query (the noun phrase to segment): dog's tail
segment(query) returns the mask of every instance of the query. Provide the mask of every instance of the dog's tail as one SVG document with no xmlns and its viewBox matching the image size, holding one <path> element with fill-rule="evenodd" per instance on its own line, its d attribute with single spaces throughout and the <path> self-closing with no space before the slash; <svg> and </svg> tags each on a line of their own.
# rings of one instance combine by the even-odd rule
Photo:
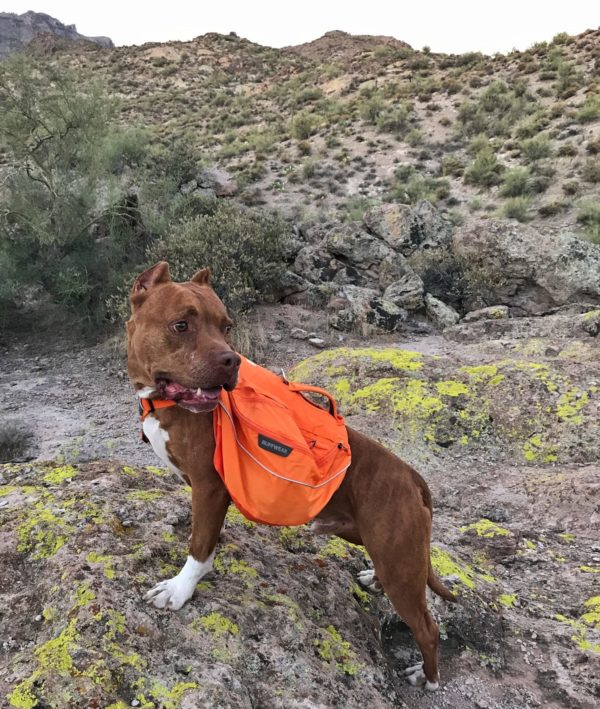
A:
<svg viewBox="0 0 600 709">
<path fill-rule="evenodd" d="M 432 565 L 430 560 L 429 564 L 429 568 L 427 584 L 432 591 L 445 600 L 453 603 L 457 602 L 456 596 L 448 589 L 444 585 L 434 572 Z"/>
</svg>

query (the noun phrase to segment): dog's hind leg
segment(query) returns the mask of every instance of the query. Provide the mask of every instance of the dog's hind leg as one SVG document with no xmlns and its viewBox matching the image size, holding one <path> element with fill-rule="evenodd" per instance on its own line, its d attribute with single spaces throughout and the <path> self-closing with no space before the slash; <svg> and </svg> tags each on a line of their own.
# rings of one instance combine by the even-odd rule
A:
<svg viewBox="0 0 600 709">
<path fill-rule="evenodd" d="M 159 608 L 179 610 L 193 594 L 199 580 L 212 570 L 215 548 L 224 520 L 230 500 L 227 491 L 215 473 L 215 480 L 208 483 L 192 482 L 192 532 L 187 560 L 181 571 L 173 578 L 160 582 L 145 595 L 146 600 Z"/>
<path fill-rule="evenodd" d="M 392 538 L 377 534 L 371 529 L 363 531 L 365 546 L 374 564 L 376 576 L 393 605 L 398 614 L 410 628 L 423 657 L 423 662 L 406 670 L 407 679 L 413 686 L 424 685 L 425 689 L 432 691 L 439 687 L 438 660 L 438 649 L 439 635 L 438 628 L 427 607 L 426 592 L 429 564 L 428 524 L 411 531 L 412 535 L 399 533 Z M 397 529 L 401 533 L 402 521 L 397 519 Z"/>
</svg>

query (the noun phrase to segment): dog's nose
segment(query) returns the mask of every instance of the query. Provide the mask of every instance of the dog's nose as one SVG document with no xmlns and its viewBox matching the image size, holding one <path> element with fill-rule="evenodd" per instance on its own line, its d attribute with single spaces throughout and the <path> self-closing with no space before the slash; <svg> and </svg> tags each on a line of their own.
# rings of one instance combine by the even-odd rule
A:
<svg viewBox="0 0 600 709">
<path fill-rule="evenodd" d="M 222 367 L 225 372 L 228 376 L 233 375 L 239 367 L 241 360 L 240 356 L 235 352 L 230 350 L 219 352 L 216 358 L 218 366 Z"/>
</svg>

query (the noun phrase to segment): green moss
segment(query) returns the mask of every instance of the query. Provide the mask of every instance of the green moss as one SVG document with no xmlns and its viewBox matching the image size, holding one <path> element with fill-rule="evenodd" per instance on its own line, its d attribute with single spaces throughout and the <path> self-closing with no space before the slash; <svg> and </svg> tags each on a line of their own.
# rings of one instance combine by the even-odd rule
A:
<svg viewBox="0 0 600 709">
<path fill-rule="evenodd" d="M 55 619 L 58 613 L 57 609 L 53 607 L 45 607 L 42 611 L 42 616 L 46 622 L 50 622 Z"/>
<path fill-rule="evenodd" d="M 600 630 L 600 596 L 594 596 L 584 602 L 584 607 L 587 609 L 578 620 L 569 618 L 561 614 L 555 614 L 555 619 L 574 628 L 576 632 L 571 636 L 571 640 L 575 643 L 580 650 L 592 652 L 596 654 L 600 654 L 600 643 L 593 642 L 589 638 L 589 633 L 590 629 L 596 631 Z"/>
<path fill-rule="evenodd" d="M 364 547 L 346 541 L 338 537 L 332 537 L 319 551 L 318 558 L 324 558 L 331 557 L 343 559 L 348 558 L 348 554 L 351 549 L 355 549 L 364 552 Z"/>
<path fill-rule="evenodd" d="M 571 533 L 562 533 L 558 535 L 558 536 L 566 542 L 568 543 L 572 543 L 575 539 L 575 535 Z"/>
<path fill-rule="evenodd" d="M 350 676 L 356 675 L 362 666 L 357 662 L 356 653 L 354 652 L 350 643 L 344 640 L 339 632 L 333 625 L 330 625 L 323 630 L 323 636 L 321 640 L 315 640 L 314 643 L 321 658 L 327 662 L 334 663 L 337 669 Z"/>
<path fill-rule="evenodd" d="M 48 641 L 35 649 L 35 654 L 42 668 L 58 672 L 62 676 L 68 676 L 73 669 L 73 660 L 70 652 L 75 648 L 79 637 L 76 629 L 77 619 L 72 618 L 66 628 L 55 638 Z"/>
<path fill-rule="evenodd" d="M 258 577 L 258 572 L 246 562 L 229 556 L 231 552 L 237 550 L 237 546 L 233 544 L 227 544 L 214 559 L 214 567 L 217 572 L 224 574 L 231 574 L 240 576 L 247 581 L 253 580 Z"/>
<path fill-rule="evenodd" d="M 147 465 L 146 467 L 145 465 L 145 470 L 149 471 L 149 472 L 158 477 L 164 477 L 168 475 L 168 471 L 162 468 L 159 468 L 155 466 Z"/>
<path fill-rule="evenodd" d="M 53 468 L 43 476 L 43 480 L 47 483 L 52 484 L 59 484 L 68 479 L 71 479 L 77 475 L 78 471 L 72 466 L 68 465 L 64 465 Z"/>
<path fill-rule="evenodd" d="M 234 505 L 230 505 L 227 513 L 226 518 L 227 522 L 233 525 L 242 525 L 250 529 L 256 527 L 256 523 L 250 520 L 246 519 L 238 509 Z"/>
<path fill-rule="evenodd" d="M 19 491 L 19 487 L 15 486 L 7 485 L 4 485 L 0 486 L 0 497 L 3 497 Z"/>
<path fill-rule="evenodd" d="M 96 599 L 95 593 L 90 589 L 88 584 L 86 583 L 80 585 L 76 588 L 74 596 L 75 596 L 74 608 L 87 606 Z"/>
<path fill-rule="evenodd" d="M 150 692 L 153 698 L 158 701 L 158 705 L 163 709 L 178 709 L 184 694 L 188 691 L 198 687 L 197 682 L 180 682 L 174 685 L 170 690 L 163 684 L 159 682 L 155 682 L 151 685 Z M 146 706 L 155 707 L 154 703 Z"/>
<path fill-rule="evenodd" d="M 288 610 L 289 617 L 294 626 L 298 630 L 303 630 L 303 625 L 301 621 L 301 610 L 297 603 L 287 596 L 283 594 L 275 593 L 277 594 L 266 594 L 262 597 L 265 602 L 286 606 Z"/>
<path fill-rule="evenodd" d="M 431 550 L 431 559 L 432 565 L 438 576 L 443 577 L 450 577 L 455 576 L 469 589 L 475 588 L 474 570 L 467 564 L 461 565 L 451 557 L 449 553 L 444 551 L 437 547 L 432 545 Z"/>
<path fill-rule="evenodd" d="M 517 601 L 517 594 L 503 594 L 498 597 L 498 602 L 505 607 L 509 608 L 515 606 Z"/>
<path fill-rule="evenodd" d="M 580 571 L 587 573 L 591 573 L 596 574 L 600 573 L 600 566 L 594 566 L 582 565 L 578 567 Z"/>
<path fill-rule="evenodd" d="M 139 472 L 130 466 L 123 466 L 121 469 L 124 474 L 131 477 L 139 477 Z"/>
<path fill-rule="evenodd" d="M 460 371 L 465 372 L 475 382 L 483 382 L 486 380 L 490 380 L 498 375 L 498 367 L 495 365 L 479 365 L 475 366 L 464 366 L 460 367 Z"/>
<path fill-rule="evenodd" d="M 161 537 L 166 543 L 173 543 L 177 541 L 177 539 L 176 535 L 171 532 L 170 532 L 164 531 L 166 532 L 162 532 Z"/>
<path fill-rule="evenodd" d="M 90 563 L 97 563 L 102 564 L 105 577 L 111 580 L 115 578 L 115 570 L 112 564 L 113 557 L 110 555 L 101 555 L 95 552 L 91 552 L 87 555 L 86 560 Z"/>
<path fill-rule="evenodd" d="M 32 686 L 35 679 L 34 677 L 29 677 L 18 684 L 7 696 L 9 704 L 17 709 L 32 709 L 37 706 L 39 702 L 32 690 Z"/>
<path fill-rule="evenodd" d="M 339 359 L 343 359 L 351 363 L 365 360 L 374 364 L 386 364 L 399 371 L 416 371 L 423 367 L 422 357 L 421 353 L 395 348 L 378 349 L 374 348 L 338 348 L 322 352 L 308 359 L 301 362 L 291 371 L 290 375 L 294 380 L 307 381 L 311 378 L 311 373 L 332 365 Z M 343 372 L 345 368 L 341 368 L 340 373 Z"/>
<path fill-rule="evenodd" d="M 591 321 L 597 319 L 595 318 L 600 318 L 600 309 L 596 310 L 593 310 L 588 312 L 583 315 L 583 320 L 586 321 Z"/>
<path fill-rule="evenodd" d="M 460 528 L 462 532 L 475 531 L 478 537 L 492 538 L 498 536 L 506 536 L 510 535 L 510 531 L 485 518 L 483 518 L 476 522 Z"/>
<path fill-rule="evenodd" d="M 56 516 L 42 501 L 38 501 L 28 508 L 25 521 L 17 529 L 17 536 L 18 540 L 17 551 L 31 554 L 33 559 L 42 559 L 50 557 L 57 553 L 67 541 L 68 535 L 74 531 L 73 527 L 62 519 Z"/>
<path fill-rule="evenodd" d="M 359 602 L 361 606 L 368 609 L 370 605 L 371 597 L 369 593 L 362 588 L 356 583 L 351 586 L 350 590 L 352 594 Z"/>
<path fill-rule="evenodd" d="M 445 396 L 456 397 L 462 395 L 469 394 L 469 388 L 464 383 L 450 380 L 448 381 L 441 381 L 436 383 L 435 386 L 440 395 Z"/>
<path fill-rule="evenodd" d="M 235 636 L 239 634 L 239 626 L 228 618 L 217 612 L 197 618 L 192 624 L 193 629 L 201 628 L 206 631 L 217 637 L 225 636 L 229 634 Z"/>
<path fill-rule="evenodd" d="M 159 490 L 139 490 L 131 492 L 127 495 L 127 499 L 133 501 L 137 500 L 142 501 L 151 502 L 163 497 L 163 492 Z"/>
<path fill-rule="evenodd" d="M 296 527 L 282 527 L 279 532 L 279 540 L 285 548 L 291 551 L 296 551 L 302 548 L 304 544 L 300 528 Z"/>
<path fill-rule="evenodd" d="M 562 394 L 559 398 L 556 409 L 556 414 L 560 420 L 575 424 L 579 424 L 583 423 L 583 417 L 582 410 L 587 405 L 589 398 L 587 393 L 577 388 L 573 388 Z"/>
</svg>

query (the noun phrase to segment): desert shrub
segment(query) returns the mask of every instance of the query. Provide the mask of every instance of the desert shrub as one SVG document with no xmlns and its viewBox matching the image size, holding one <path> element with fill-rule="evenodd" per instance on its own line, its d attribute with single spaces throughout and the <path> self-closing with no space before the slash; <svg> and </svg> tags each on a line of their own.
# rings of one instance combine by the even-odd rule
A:
<svg viewBox="0 0 600 709">
<path fill-rule="evenodd" d="M 600 183 L 600 159 L 596 158 L 591 158 L 586 161 L 583 166 L 581 172 L 582 178 L 586 181 L 592 183 Z"/>
<path fill-rule="evenodd" d="M 377 126 L 380 131 L 401 135 L 407 133 L 414 123 L 414 116 L 412 108 L 409 104 L 403 103 L 391 108 L 389 108 L 381 112 L 377 120 Z"/>
<path fill-rule="evenodd" d="M 0 429 L 0 463 L 7 463 L 22 458 L 26 453 L 30 443 L 32 435 L 30 431 L 17 423 L 4 421 Z"/>
<path fill-rule="evenodd" d="M 530 193 L 531 189 L 530 182 L 531 175 L 529 170 L 524 167 L 516 167 L 505 172 L 502 178 L 502 182 L 500 190 L 501 195 L 507 197 L 514 197 L 523 196 Z"/>
<path fill-rule="evenodd" d="M 286 247 L 289 235 L 289 227 L 278 217 L 268 213 L 243 210 L 228 202 L 218 201 L 215 212 L 184 219 L 171 225 L 165 236 L 152 245 L 148 253 L 148 262 L 163 260 L 169 261 L 174 280 L 188 280 L 196 270 L 207 266 L 211 267 L 213 288 L 234 312 L 242 311 L 261 299 L 268 299 L 276 294 L 285 270 Z"/>
<path fill-rule="evenodd" d="M 525 222 L 528 218 L 528 212 L 530 205 L 530 198 L 523 196 L 509 198 L 502 207 L 502 215 L 507 218 L 515 219 L 520 222 Z"/>
<path fill-rule="evenodd" d="M 550 121 L 546 109 L 539 109 L 532 115 L 520 123 L 519 124 L 516 129 L 516 136 L 521 139 L 530 138 L 538 134 L 547 127 Z"/>
<path fill-rule="evenodd" d="M 534 162 L 549 157 L 552 153 L 552 147 L 551 142 L 547 135 L 542 134 L 532 138 L 524 140 L 520 143 L 520 148 L 522 153 L 528 160 Z"/>
<path fill-rule="evenodd" d="M 382 97 L 378 94 L 374 94 L 360 104 L 360 114 L 362 119 L 372 124 L 376 124 L 379 117 L 386 107 L 386 104 Z"/>
<path fill-rule="evenodd" d="M 540 205 L 538 212 L 541 217 L 545 218 L 556 215 L 565 210 L 567 206 L 564 202 L 558 201 L 553 201 Z"/>
<path fill-rule="evenodd" d="M 442 160 L 442 174 L 445 176 L 451 176 L 458 177 L 463 174 L 465 166 L 463 161 L 455 155 L 446 155 Z"/>
<path fill-rule="evenodd" d="M 570 180 L 562 184 L 562 188 L 566 195 L 573 195 L 577 193 L 579 189 L 579 185 L 577 181 L 573 180 Z"/>
<path fill-rule="evenodd" d="M 142 261 L 147 236 L 141 224 L 137 193 L 125 193 L 118 175 L 126 164 L 138 164 L 144 160 L 143 133 L 132 135 L 119 129 L 114 122 L 115 103 L 92 77 L 50 65 L 19 55 L 0 64 L 0 142 L 4 147 L 14 168 L 5 175 L 0 203 L 0 261 L 3 277 L 0 287 L 0 300 L 13 305 L 27 289 L 41 289 L 57 303 L 76 311 L 89 322 L 103 320 L 105 298 L 131 268 Z"/>
<path fill-rule="evenodd" d="M 313 114 L 303 111 L 294 115 L 291 121 L 290 130 L 292 136 L 298 140 L 307 140 L 315 131 L 318 124 L 318 118 Z"/>
<path fill-rule="evenodd" d="M 593 242 L 600 244 L 600 203 L 596 200 L 583 200 L 578 206 L 577 221 L 584 226 L 586 236 Z"/>
<path fill-rule="evenodd" d="M 418 173 L 412 165 L 400 165 L 395 172 L 395 180 L 389 192 L 386 196 L 388 200 L 397 201 L 404 203 L 412 204 L 424 199 L 434 203 L 447 198 L 450 194 L 450 186 L 447 180 L 434 177 L 430 175 Z"/>
<path fill-rule="evenodd" d="M 490 147 L 486 147 L 477 154 L 474 160 L 465 172 L 464 179 L 465 183 L 489 188 L 490 187 L 499 183 L 505 167 L 498 161 L 494 152 Z"/>
<path fill-rule="evenodd" d="M 502 81 L 495 81 L 484 90 L 477 99 L 465 102 L 459 107 L 458 120 L 462 135 L 471 136 L 481 133 L 491 136 L 499 136 L 510 135 L 513 127 L 521 118 L 535 110 L 535 102 L 527 93 L 518 88 L 512 88 Z"/>
<path fill-rule="evenodd" d="M 586 123 L 594 121 L 600 118 L 600 97 L 596 94 L 591 94 L 590 92 L 576 114 L 576 118 L 579 123 Z"/>
<path fill-rule="evenodd" d="M 323 98 L 323 92 L 320 88 L 316 87 L 305 87 L 299 91 L 293 99 L 293 103 L 298 106 L 316 101 Z"/>
<path fill-rule="evenodd" d="M 573 143 L 567 142 L 560 145 L 557 151 L 557 155 L 560 157 L 575 157 L 578 153 L 578 149 Z"/>
</svg>

